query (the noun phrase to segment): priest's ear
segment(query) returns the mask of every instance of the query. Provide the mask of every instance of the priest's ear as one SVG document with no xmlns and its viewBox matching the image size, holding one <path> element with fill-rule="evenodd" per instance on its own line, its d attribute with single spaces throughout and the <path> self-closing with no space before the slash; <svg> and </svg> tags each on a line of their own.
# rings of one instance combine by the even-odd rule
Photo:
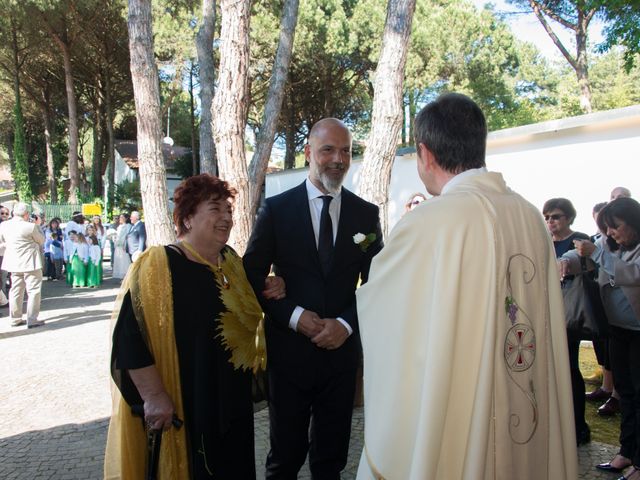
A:
<svg viewBox="0 0 640 480">
<path fill-rule="evenodd" d="M 435 156 L 431 150 L 423 143 L 419 143 L 417 152 L 418 156 L 418 163 L 421 164 L 420 167 L 427 171 L 432 170 L 438 165 Z"/>
</svg>

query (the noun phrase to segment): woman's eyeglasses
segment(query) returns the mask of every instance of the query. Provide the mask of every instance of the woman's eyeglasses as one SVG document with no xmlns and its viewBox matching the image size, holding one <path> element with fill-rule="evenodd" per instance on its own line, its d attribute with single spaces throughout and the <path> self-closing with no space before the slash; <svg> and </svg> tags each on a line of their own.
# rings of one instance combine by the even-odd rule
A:
<svg viewBox="0 0 640 480">
<path fill-rule="evenodd" d="M 556 221 L 563 217 L 566 217 L 566 215 L 562 214 L 554 214 L 550 215 L 544 215 L 544 220 L 547 221 L 552 220 Z"/>
<path fill-rule="evenodd" d="M 424 201 L 422 200 L 415 200 L 413 201 L 412 201 L 410 205 L 414 206 L 418 205 Z"/>
</svg>

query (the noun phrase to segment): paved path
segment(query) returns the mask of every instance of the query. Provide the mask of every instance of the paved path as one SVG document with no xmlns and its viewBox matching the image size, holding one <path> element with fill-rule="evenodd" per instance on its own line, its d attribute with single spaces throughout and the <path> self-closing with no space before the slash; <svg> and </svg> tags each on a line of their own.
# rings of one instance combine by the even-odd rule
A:
<svg viewBox="0 0 640 480">
<path fill-rule="evenodd" d="M 102 465 L 110 405 L 108 366 L 110 313 L 120 283 L 108 277 L 99 289 L 71 289 L 63 282 L 44 282 L 41 319 L 46 320 L 46 326 L 30 330 L 10 327 L 7 308 L 0 311 L 0 480 L 18 480 L 82 480 L 102 478 Z M 595 471 L 593 465 L 611 459 L 617 447 L 594 443 L 579 449 L 580 480 L 612 479 L 617 477 Z M 354 479 L 361 450 L 364 424 L 362 409 L 357 409 L 354 414 L 349 462 L 343 475 L 344 479 Z M 268 421 L 265 409 L 256 413 L 256 453 L 258 477 L 262 478 L 265 457 L 268 450 Z M 303 479 L 310 478 L 306 469 L 299 476 Z"/>
</svg>

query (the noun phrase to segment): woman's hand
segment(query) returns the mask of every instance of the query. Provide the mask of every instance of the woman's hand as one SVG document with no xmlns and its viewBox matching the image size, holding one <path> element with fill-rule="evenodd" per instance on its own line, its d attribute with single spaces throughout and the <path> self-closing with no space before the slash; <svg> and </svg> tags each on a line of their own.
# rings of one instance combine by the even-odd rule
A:
<svg viewBox="0 0 640 480">
<path fill-rule="evenodd" d="M 163 391 L 148 395 L 144 402 L 144 415 L 145 421 L 150 429 L 157 430 L 167 430 L 172 426 L 172 422 L 175 409 L 173 403 L 164 389 Z"/>
<path fill-rule="evenodd" d="M 129 369 L 128 372 L 141 397 L 144 402 L 144 417 L 147 424 L 148 428 L 156 430 L 166 430 L 171 427 L 175 408 L 171 399 L 165 389 L 155 365 L 136 369 Z"/>
<path fill-rule="evenodd" d="M 578 254 L 582 257 L 589 257 L 595 250 L 595 244 L 588 240 L 575 240 L 573 241 L 576 250 Z"/>
<path fill-rule="evenodd" d="M 561 280 L 563 280 L 565 276 L 570 275 L 570 265 L 568 261 L 566 260 L 559 260 L 557 263 L 559 275 L 560 275 Z"/>
<path fill-rule="evenodd" d="M 268 276 L 265 280 L 265 288 L 262 292 L 263 297 L 268 300 L 277 300 L 282 299 L 286 297 L 286 286 L 284 281 L 282 277 L 274 276 Z"/>
</svg>

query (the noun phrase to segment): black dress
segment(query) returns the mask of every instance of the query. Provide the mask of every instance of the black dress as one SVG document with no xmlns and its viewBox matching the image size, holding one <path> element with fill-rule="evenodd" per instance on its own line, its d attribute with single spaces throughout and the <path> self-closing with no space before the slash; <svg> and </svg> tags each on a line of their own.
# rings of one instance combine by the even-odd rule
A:
<svg viewBox="0 0 640 480">
<path fill-rule="evenodd" d="M 255 479 L 253 412 L 251 392 L 251 373 L 235 370 L 229 361 L 230 353 L 224 350 L 217 331 L 219 313 L 225 310 L 212 272 L 205 265 L 188 260 L 184 254 L 166 246 L 173 289 L 175 338 L 180 368 L 180 376 L 191 473 L 192 479 Z M 154 363 L 137 325 L 129 293 L 126 293 L 114 332 L 112 362 L 118 370 L 142 368 Z M 120 389 L 129 404 L 143 403 L 128 376 L 124 374 Z"/>
</svg>

